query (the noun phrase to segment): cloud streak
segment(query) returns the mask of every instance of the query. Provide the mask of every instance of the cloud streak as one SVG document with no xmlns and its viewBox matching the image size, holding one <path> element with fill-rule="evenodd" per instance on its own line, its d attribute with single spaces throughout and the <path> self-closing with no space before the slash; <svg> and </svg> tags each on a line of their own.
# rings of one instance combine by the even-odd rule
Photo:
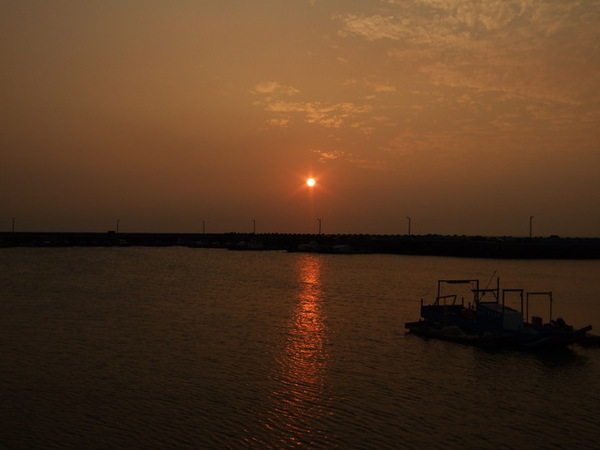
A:
<svg viewBox="0 0 600 450">
<path fill-rule="evenodd" d="M 288 127 L 292 118 L 297 116 L 306 123 L 329 128 L 341 128 L 360 116 L 370 112 L 372 108 L 368 105 L 361 105 L 351 102 L 330 103 L 317 101 L 291 101 L 286 98 L 299 94 L 299 90 L 292 87 L 284 86 L 276 82 L 258 83 L 254 90 L 255 94 L 264 94 L 264 98 L 256 103 L 264 108 L 265 110 L 278 116 L 267 120 L 271 125 Z"/>
<path fill-rule="evenodd" d="M 387 14 L 347 14 L 334 17 L 342 24 L 337 34 L 344 38 L 360 38 L 370 42 L 387 41 L 389 57 L 418 64 L 418 70 L 436 85 L 467 88 L 479 91 L 501 91 L 535 99 L 572 103 L 588 101 L 593 89 L 591 72 L 600 76 L 597 64 L 589 58 L 600 57 L 600 50 L 592 43 L 600 41 L 599 14 L 599 3 L 595 1 L 586 2 L 572 1 L 537 2 L 524 0 L 510 0 L 478 2 L 432 0 L 384 2 Z M 574 68 L 580 68 L 581 83 L 569 83 L 567 78 L 572 77 Z M 598 99 L 597 89 L 593 94 Z"/>
</svg>

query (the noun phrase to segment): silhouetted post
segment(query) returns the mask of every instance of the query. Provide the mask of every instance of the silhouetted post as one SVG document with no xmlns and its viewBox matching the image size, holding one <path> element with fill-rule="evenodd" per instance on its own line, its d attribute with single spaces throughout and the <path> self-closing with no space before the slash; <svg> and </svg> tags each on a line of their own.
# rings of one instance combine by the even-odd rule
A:
<svg viewBox="0 0 600 450">
<path fill-rule="evenodd" d="M 253 218 L 252 220 L 253 224 L 253 234 L 257 233 L 256 232 L 256 222 Z"/>
<path fill-rule="evenodd" d="M 412 235 L 411 234 L 411 217 L 407 217 L 408 225 L 408 236 Z"/>
<path fill-rule="evenodd" d="M 530 216 L 529 221 L 529 237 L 531 240 L 532 236 L 533 226 L 533 222 L 534 216 Z"/>
<path fill-rule="evenodd" d="M 120 233 L 119 232 L 120 219 L 117 219 L 116 224 L 116 233 Z"/>
<path fill-rule="evenodd" d="M 15 225 L 16 217 L 13 217 L 12 220 L 12 231 L 14 234 L 15 230 Z"/>
<path fill-rule="evenodd" d="M 322 227 L 322 222 L 320 218 L 317 218 L 318 224 L 318 234 L 321 235 Z"/>
</svg>

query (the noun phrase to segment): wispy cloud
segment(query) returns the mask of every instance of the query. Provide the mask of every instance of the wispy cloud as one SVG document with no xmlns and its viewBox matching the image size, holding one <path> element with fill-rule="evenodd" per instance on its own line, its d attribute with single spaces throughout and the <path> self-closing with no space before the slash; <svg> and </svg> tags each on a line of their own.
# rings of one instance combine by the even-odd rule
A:
<svg viewBox="0 0 600 450">
<path fill-rule="evenodd" d="M 313 152 L 318 155 L 319 159 L 318 158 L 319 162 L 324 163 L 339 159 L 343 159 L 345 155 L 345 153 L 341 151 L 330 151 L 314 150 Z"/>
<path fill-rule="evenodd" d="M 358 155 L 350 152 L 340 151 L 341 150 L 330 151 L 314 150 L 313 152 L 318 155 L 318 162 L 326 164 L 331 163 L 336 161 L 354 166 L 363 169 L 379 171 L 388 171 L 392 169 L 388 161 L 382 160 L 376 160 Z"/>
<path fill-rule="evenodd" d="M 354 152 L 324 152 L 319 156 L 322 162 L 344 161 L 357 167 L 392 167 L 394 158 L 435 153 L 459 154 L 487 133 L 507 133 L 527 139 L 535 130 L 554 131 L 588 127 L 600 119 L 598 107 L 590 106 L 600 101 L 596 80 L 600 78 L 600 27 L 600 0 L 563 0 L 559 1 L 507 0 L 470 1 L 458 0 L 381 0 L 359 4 L 351 13 L 339 13 L 329 16 L 338 29 L 326 39 L 330 44 L 330 61 L 339 71 L 328 74 L 331 91 L 309 84 L 294 87 L 275 81 L 261 82 L 254 87 L 255 104 L 268 113 L 267 126 L 283 128 L 302 123 L 330 129 L 330 138 L 341 144 L 347 142 Z M 502 139 L 490 138 L 490 146 L 496 145 Z"/>
<path fill-rule="evenodd" d="M 293 96 L 299 94 L 300 92 L 299 90 L 291 86 L 284 86 L 277 82 L 271 81 L 263 82 L 258 84 L 254 87 L 253 92 L 257 94 L 275 95 L 282 96 Z"/>
<path fill-rule="evenodd" d="M 296 114 L 306 123 L 318 125 L 329 128 L 340 128 L 356 117 L 370 112 L 372 108 L 368 105 L 361 105 L 351 102 L 330 103 L 317 101 L 291 101 L 287 98 L 300 93 L 297 89 L 283 86 L 275 82 L 258 84 L 254 89 L 255 94 L 263 94 L 264 98 L 258 102 L 266 111 L 276 114 L 277 117 L 269 119 L 269 124 L 277 126 L 285 126 L 289 124 L 291 115 Z"/>
<path fill-rule="evenodd" d="M 339 36 L 346 38 L 361 38 L 371 42 L 380 41 L 389 43 L 388 55 L 401 61 L 409 61 L 416 65 L 416 69 L 436 85 L 467 88 L 482 91 L 490 90 L 516 93 L 520 96 L 569 103 L 589 101 L 590 92 L 598 101 L 600 93 L 589 84 L 600 77 L 600 48 L 594 43 L 600 41 L 600 2 L 593 0 L 584 2 L 577 0 L 542 2 L 527 0 L 491 0 L 483 2 L 456 0 L 388 0 L 380 2 L 374 13 L 337 15 L 333 18 L 340 22 Z M 582 82 L 572 82 L 580 77 Z"/>
<path fill-rule="evenodd" d="M 394 16 L 387 16 L 375 15 L 371 16 L 349 15 L 337 17 L 344 23 L 343 28 L 338 32 L 340 36 L 347 37 L 355 35 L 371 41 L 382 39 L 398 40 L 402 37 L 404 28 L 402 22 L 398 21 Z"/>
</svg>

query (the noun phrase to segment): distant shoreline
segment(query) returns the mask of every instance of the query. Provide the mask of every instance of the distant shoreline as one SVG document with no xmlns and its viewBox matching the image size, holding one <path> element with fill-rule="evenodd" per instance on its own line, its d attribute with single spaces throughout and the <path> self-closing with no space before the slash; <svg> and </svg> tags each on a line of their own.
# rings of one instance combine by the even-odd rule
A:
<svg viewBox="0 0 600 450">
<path fill-rule="evenodd" d="M 169 233 L 65 232 L 0 232 L 0 248 L 21 247 L 64 247 L 185 246 L 195 248 L 219 248 L 254 251 L 267 250 L 278 250 L 320 253 L 348 254 L 367 253 L 467 257 L 484 258 L 533 259 L 600 259 L 600 238 L 565 238 L 556 236 L 527 238 L 521 237 L 497 237 L 430 235 L 372 235 L 354 234 L 350 235 L 255 233 Z"/>
</svg>

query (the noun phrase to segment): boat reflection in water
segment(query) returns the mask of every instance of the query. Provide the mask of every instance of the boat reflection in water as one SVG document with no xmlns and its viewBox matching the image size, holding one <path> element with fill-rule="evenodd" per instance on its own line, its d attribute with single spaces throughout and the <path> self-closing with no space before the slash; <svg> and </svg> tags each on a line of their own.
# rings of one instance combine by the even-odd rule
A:
<svg viewBox="0 0 600 450">
<path fill-rule="evenodd" d="M 321 279 L 322 257 L 314 255 L 300 255 L 297 262 L 298 282 L 297 299 L 286 335 L 285 349 L 279 362 L 278 385 L 280 389 L 274 393 L 276 405 L 268 425 L 275 434 L 275 440 L 282 445 L 324 445 L 328 437 L 321 435 L 321 420 L 325 412 L 325 401 L 323 394 L 328 356 L 326 348 L 327 332 L 323 312 L 323 299 L 321 287 Z"/>
</svg>

